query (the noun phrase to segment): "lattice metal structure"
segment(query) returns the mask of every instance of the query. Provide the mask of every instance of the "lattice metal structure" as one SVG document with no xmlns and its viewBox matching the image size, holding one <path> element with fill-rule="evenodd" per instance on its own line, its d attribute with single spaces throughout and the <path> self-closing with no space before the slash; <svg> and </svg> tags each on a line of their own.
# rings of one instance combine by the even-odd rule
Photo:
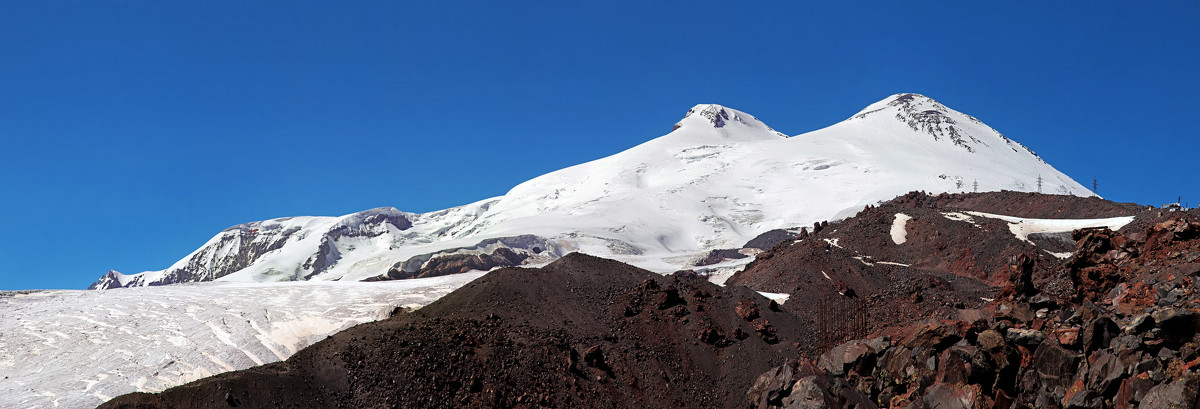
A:
<svg viewBox="0 0 1200 409">
<path fill-rule="evenodd" d="M 825 297 L 819 297 L 816 301 L 817 319 L 818 349 L 822 351 L 828 350 L 842 342 L 853 339 L 863 338 L 867 337 L 867 323 L 868 313 L 866 299 L 861 297 L 833 294 Z"/>
</svg>

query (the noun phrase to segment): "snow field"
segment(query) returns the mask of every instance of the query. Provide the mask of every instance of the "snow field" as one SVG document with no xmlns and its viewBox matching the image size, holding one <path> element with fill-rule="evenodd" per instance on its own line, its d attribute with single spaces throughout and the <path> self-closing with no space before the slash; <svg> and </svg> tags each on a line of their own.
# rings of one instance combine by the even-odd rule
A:
<svg viewBox="0 0 1200 409">
<path fill-rule="evenodd" d="M 92 408 L 113 397 L 134 391 L 154 392 L 215 374 L 286 359 L 297 351 L 336 332 L 357 324 L 386 318 L 395 307 L 418 307 L 430 303 L 484 273 L 476 272 L 444 277 L 377 283 L 209 283 L 95 291 L 46 291 L 0 298 L 0 408 Z"/>
</svg>

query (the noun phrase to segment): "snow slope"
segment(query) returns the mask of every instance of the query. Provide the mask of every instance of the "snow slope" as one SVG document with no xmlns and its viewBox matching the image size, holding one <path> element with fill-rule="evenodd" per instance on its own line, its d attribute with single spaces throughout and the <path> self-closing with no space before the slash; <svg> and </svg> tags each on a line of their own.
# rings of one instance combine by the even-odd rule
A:
<svg viewBox="0 0 1200 409">
<path fill-rule="evenodd" d="M 136 391 L 158 391 L 214 374 L 286 359 L 298 350 L 352 325 L 387 317 L 395 307 L 415 307 L 427 304 L 481 275 L 479 272 L 442 277 L 377 283 L 211 283 L 99 291 L 46 291 L 21 294 L 0 293 L 0 402 L 1 408 L 92 408 L 115 396 Z"/>
<path fill-rule="evenodd" d="M 897 94 L 870 105 L 850 118 L 823 129 L 788 138 L 747 113 L 716 105 L 696 105 L 669 133 L 614 155 L 543 175 L 514 187 L 506 195 L 443 211 L 416 214 L 385 207 L 340 217 L 297 217 L 250 223 L 227 229 L 194 252 L 165 270 L 131 275 L 110 272 L 92 287 L 101 288 L 215 280 L 252 282 L 302 280 L 360 280 L 400 271 L 408 273 L 421 270 L 432 260 L 452 254 L 487 254 L 503 246 L 526 256 L 525 264 L 545 263 L 573 250 L 617 259 L 654 271 L 667 272 L 690 267 L 706 250 L 737 247 L 766 230 L 810 225 L 818 221 L 844 218 L 867 206 L 910 191 L 953 192 L 1002 190 L 1035 191 L 1050 193 L 1091 196 L 1088 190 L 1042 160 L 1030 150 L 975 119 L 918 94 Z"/>
</svg>

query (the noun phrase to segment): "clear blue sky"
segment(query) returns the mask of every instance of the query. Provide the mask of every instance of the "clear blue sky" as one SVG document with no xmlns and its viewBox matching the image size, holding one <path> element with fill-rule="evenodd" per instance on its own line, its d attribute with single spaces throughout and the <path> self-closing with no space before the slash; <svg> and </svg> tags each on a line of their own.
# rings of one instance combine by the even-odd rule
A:
<svg viewBox="0 0 1200 409">
<path fill-rule="evenodd" d="M 1054 166 L 1087 186 L 1098 177 L 1102 195 L 1115 200 L 1161 205 L 1183 194 L 1185 202 L 1200 203 L 1194 165 L 1200 142 L 1200 0 L 1150 2 L 834 2 L 810 6 L 810 2 L 622 1 L 586 2 L 393 2 L 97 1 L 7 2 L 0 11 L 0 131 L 4 155 L 0 163 L 0 289 L 83 288 L 110 268 L 129 273 L 166 268 L 224 228 L 242 222 L 297 215 L 340 215 L 383 205 L 423 213 L 503 194 L 520 181 L 563 167 L 606 156 L 666 133 L 694 103 L 718 103 L 749 112 L 786 134 L 798 134 L 828 126 L 895 92 L 919 92 L 972 115 L 1037 151 Z"/>
</svg>

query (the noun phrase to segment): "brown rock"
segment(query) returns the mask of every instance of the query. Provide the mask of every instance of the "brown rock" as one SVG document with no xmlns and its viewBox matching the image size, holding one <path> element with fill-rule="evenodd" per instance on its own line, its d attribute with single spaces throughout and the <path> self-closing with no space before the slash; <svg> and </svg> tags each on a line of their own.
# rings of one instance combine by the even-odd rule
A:
<svg viewBox="0 0 1200 409">
<path fill-rule="evenodd" d="M 1113 400 L 1115 409 L 1130 409 L 1136 407 L 1137 403 L 1142 401 L 1149 390 L 1155 386 L 1148 373 L 1142 372 L 1137 375 L 1127 378 L 1122 381 L 1117 394 Z"/>
<path fill-rule="evenodd" d="M 1155 312 L 1152 316 L 1154 319 L 1164 341 L 1171 345 L 1179 345 L 1192 340 L 1195 336 L 1200 325 L 1200 314 L 1195 311 L 1186 309 L 1176 309 L 1172 308 Z"/>
<path fill-rule="evenodd" d="M 1200 407 L 1200 375 L 1196 374 L 1190 374 L 1168 383 L 1163 383 L 1153 387 L 1146 394 L 1141 403 L 1141 407 L 1146 408 L 1180 409 Z"/>
<path fill-rule="evenodd" d="M 1038 346 L 1031 359 L 1030 365 L 1036 370 L 1042 385 L 1052 388 L 1057 386 L 1065 388 L 1069 386 L 1076 372 L 1081 355 L 1066 350 L 1054 342 L 1043 342 Z"/>
<path fill-rule="evenodd" d="M 1061 328 L 1054 331 L 1055 338 L 1059 343 L 1060 345 L 1069 346 L 1076 346 L 1079 339 L 1079 328 L 1067 327 L 1069 328 Z"/>
<path fill-rule="evenodd" d="M 1077 380 L 1067 391 L 1063 400 L 1063 409 L 1103 409 L 1104 405 L 1104 398 L 1094 391 L 1086 388 L 1082 380 Z"/>
<path fill-rule="evenodd" d="M 916 348 L 931 348 L 940 349 L 950 345 L 961 339 L 955 326 L 945 323 L 937 321 L 922 323 L 917 329 L 902 342 L 904 346 L 911 349 Z"/>
<path fill-rule="evenodd" d="M 748 321 L 752 321 L 760 317 L 760 311 L 757 303 L 750 300 L 743 300 L 738 302 L 735 308 L 735 313 L 744 320 Z"/>
<path fill-rule="evenodd" d="M 754 329 L 759 334 L 761 339 L 769 344 L 774 344 L 780 342 L 770 322 L 766 320 L 761 320 L 754 323 Z"/>
<path fill-rule="evenodd" d="M 875 366 L 878 351 L 866 342 L 861 340 L 853 340 L 838 345 L 819 357 L 818 367 L 835 375 L 843 375 L 853 372 L 868 377 L 872 372 Z"/>
<path fill-rule="evenodd" d="M 1004 337 L 997 331 L 989 329 L 980 333 L 977 337 L 977 344 L 982 348 L 990 352 L 993 352 L 1001 350 L 1007 347 L 1004 341 Z"/>
<path fill-rule="evenodd" d="M 1046 336 L 1045 332 L 1029 329 L 1010 328 L 1007 332 L 1005 338 L 1008 342 L 1030 348 L 1035 348 L 1046 340 Z"/>
<path fill-rule="evenodd" d="M 985 400 L 979 386 L 977 385 L 959 385 L 944 383 L 936 383 L 927 388 L 922 398 L 923 403 L 929 408 L 950 409 L 985 409 Z"/>
<path fill-rule="evenodd" d="M 1098 349 L 1107 348 L 1111 340 L 1120 334 L 1120 330 L 1117 324 L 1106 316 L 1094 319 L 1084 326 L 1080 340 L 1084 353 L 1089 353 Z"/>
<path fill-rule="evenodd" d="M 1092 353 L 1088 359 L 1087 387 L 1091 390 L 1099 393 L 1104 396 L 1113 396 L 1119 387 L 1122 379 L 1125 375 L 1127 367 L 1114 355 L 1104 350 L 1099 350 Z"/>
</svg>

